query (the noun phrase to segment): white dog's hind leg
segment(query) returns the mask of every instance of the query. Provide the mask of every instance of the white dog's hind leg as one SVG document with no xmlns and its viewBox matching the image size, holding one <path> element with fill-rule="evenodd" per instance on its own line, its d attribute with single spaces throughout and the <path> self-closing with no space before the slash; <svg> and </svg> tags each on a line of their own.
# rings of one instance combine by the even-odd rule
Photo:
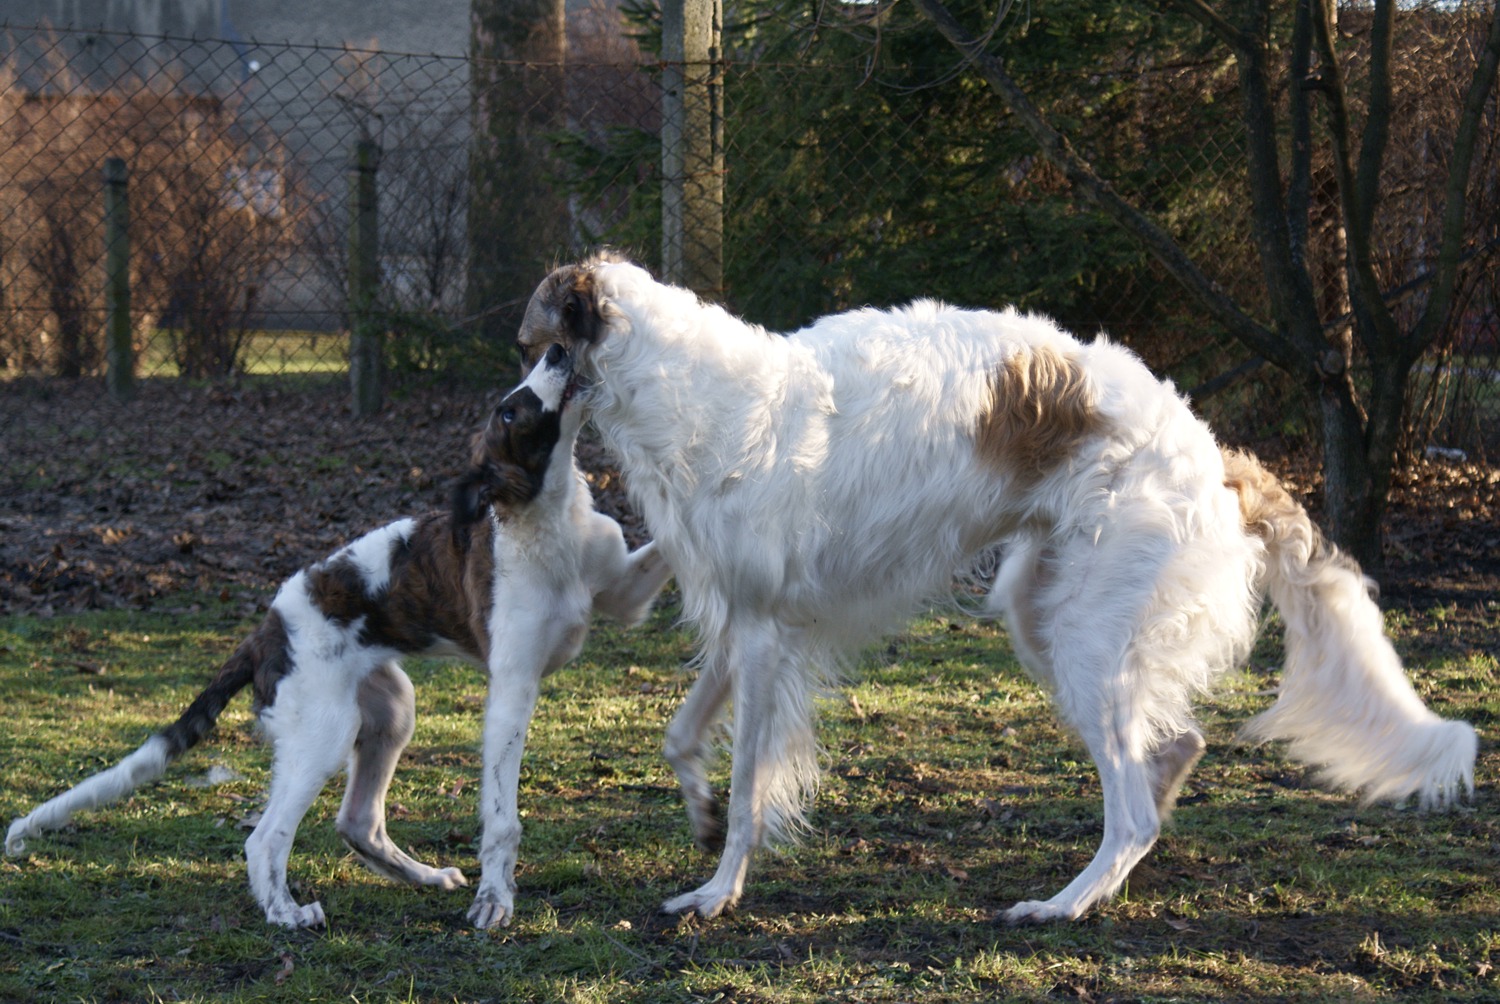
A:
<svg viewBox="0 0 1500 1004">
<path fill-rule="evenodd" d="M 1047 901 L 1020 901 L 1003 915 L 1010 924 L 1076 919 L 1093 905 L 1115 894 L 1136 864 L 1151 849 L 1159 833 L 1159 822 L 1152 790 L 1152 771 L 1146 763 L 1122 749 L 1117 733 L 1104 742 L 1089 744 L 1099 771 L 1104 797 L 1104 832 L 1101 844 L 1090 864 L 1067 887 Z"/>
<path fill-rule="evenodd" d="M 669 913 L 693 912 L 706 919 L 714 917 L 737 902 L 742 893 L 750 859 L 761 840 L 764 823 L 762 802 L 765 780 L 760 760 L 761 746 L 770 709 L 766 705 L 771 699 L 765 678 L 775 665 L 737 664 L 732 748 L 731 783 L 726 833 L 714 877 L 698 889 L 665 901 L 662 910 Z M 712 843 L 717 822 L 712 796 L 702 775 L 700 761 L 695 774 L 690 770 L 684 788 L 699 845 Z M 701 783 L 703 789 L 697 794 L 689 786 Z M 728 691 L 728 679 L 717 685 Z M 711 695 L 705 692 L 705 706 Z M 694 691 L 704 684 L 701 678 Z"/>
<path fill-rule="evenodd" d="M 664 754 L 678 778 L 696 843 L 703 851 L 714 852 L 722 850 L 724 842 L 724 823 L 706 773 L 706 765 L 710 756 L 710 732 L 729 696 L 731 679 L 721 659 L 711 658 L 706 661 L 683 703 L 669 725 L 665 737 Z"/>
<path fill-rule="evenodd" d="M 1028 538 L 1016 538 L 1007 544 L 1003 560 L 986 601 L 984 613 L 990 617 L 1003 616 L 1013 651 L 1026 669 L 1040 684 L 1051 685 L 1053 674 L 1046 652 L 1047 647 L 1038 632 L 1041 615 L 1036 598 L 1051 581 L 1043 559 L 1046 553 L 1039 543 Z"/>
<path fill-rule="evenodd" d="M 341 838 L 369 869 L 388 878 L 412 884 L 454 889 L 468 884 L 459 868 L 436 869 L 409 857 L 388 835 L 385 823 L 385 799 L 399 758 L 415 730 L 415 693 L 409 678 L 395 663 L 380 666 L 361 683 L 357 696 L 362 721 L 349 759 L 347 784 L 336 826 Z"/>
<path fill-rule="evenodd" d="M 775 623 L 768 622 L 737 630 L 727 654 L 734 682 L 733 737 L 731 779 L 725 845 L 715 875 L 698 889 L 665 902 L 663 911 L 675 913 L 691 911 L 707 919 L 734 905 L 741 896 L 750 859 L 768 832 L 779 833 L 799 823 L 803 800 L 817 778 L 816 744 L 812 734 L 812 707 L 801 653 L 784 642 Z"/>
<path fill-rule="evenodd" d="M 1201 732 L 1195 727 L 1191 727 L 1152 752 L 1150 758 L 1156 808 L 1159 820 L 1164 824 L 1174 809 L 1179 790 L 1189 774 L 1206 749 L 1206 742 Z"/>
<path fill-rule="evenodd" d="M 293 928 L 321 926 L 326 921 L 320 902 L 299 906 L 292 897 L 287 881 L 287 864 L 298 825 L 329 778 L 343 765 L 354 743 L 360 721 L 352 699 L 347 707 L 325 706 L 281 720 L 277 715 L 292 702 L 285 684 L 278 693 L 278 707 L 262 717 L 274 742 L 273 771 L 269 797 L 261 818 L 245 845 L 250 887 L 270 923 Z"/>
<path fill-rule="evenodd" d="M 1046 646 L 1056 709 L 1084 741 L 1100 775 L 1104 806 L 1104 834 L 1095 856 L 1081 874 L 1049 900 L 1020 902 L 1003 915 L 1010 924 L 1070 920 L 1115 894 L 1158 837 L 1161 821 L 1157 802 L 1167 800 L 1201 751 L 1202 737 L 1187 720 L 1170 729 L 1170 723 L 1189 712 L 1169 683 L 1177 676 L 1173 667 L 1152 664 L 1141 652 L 1139 611 L 1147 603 L 1154 581 L 1150 566 L 1161 554 L 1149 537 L 1130 538 L 1130 547 L 1097 547 L 1091 538 L 1081 538 L 1046 551 L 1033 581 L 1047 584 L 1031 612 L 1036 616 L 1025 632 L 1034 644 Z M 1175 738 L 1154 752 L 1161 730 Z"/>
</svg>

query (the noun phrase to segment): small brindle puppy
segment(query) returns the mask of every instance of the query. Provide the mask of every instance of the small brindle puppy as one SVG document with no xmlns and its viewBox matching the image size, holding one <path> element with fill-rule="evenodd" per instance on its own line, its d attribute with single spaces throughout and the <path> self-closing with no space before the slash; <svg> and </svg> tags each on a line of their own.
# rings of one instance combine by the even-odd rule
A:
<svg viewBox="0 0 1500 1004">
<path fill-rule="evenodd" d="M 168 765 L 208 733 L 230 698 L 247 686 L 275 752 L 269 800 L 245 846 L 251 889 L 270 923 L 296 928 L 324 924 L 321 904 L 297 905 L 287 885 L 286 867 L 297 825 L 330 777 L 347 764 L 348 782 L 336 823 L 340 836 L 369 868 L 392 879 L 450 889 L 468 884 L 458 868 L 436 868 L 415 860 L 394 843 L 385 829 L 385 797 L 400 754 L 414 733 L 414 687 L 397 662 L 405 654 L 455 656 L 487 668 L 489 680 L 483 743 L 481 883 L 468 917 L 480 928 L 508 924 L 513 914 L 514 872 L 521 831 L 517 808 L 517 787 L 524 739 L 543 678 L 580 652 L 594 607 L 629 624 L 641 621 L 672 572 L 651 543 L 630 554 L 617 523 L 593 510 L 591 496 L 572 456 L 582 417 L 572 381 L 549 379 L 557 370 L 539 369 L 498 406 L 475 446 L 475 464 L 454 489 L 452 511 L 389 523 L 293 576 L 281 587 L 265 619 L 177 720 L 119 763 L 48 801 L 9 827 L 5 850 L 20 855 L 28 838 L 62 826 L 75 812 L 115 801 L 162 775 Z"/>
</svg>

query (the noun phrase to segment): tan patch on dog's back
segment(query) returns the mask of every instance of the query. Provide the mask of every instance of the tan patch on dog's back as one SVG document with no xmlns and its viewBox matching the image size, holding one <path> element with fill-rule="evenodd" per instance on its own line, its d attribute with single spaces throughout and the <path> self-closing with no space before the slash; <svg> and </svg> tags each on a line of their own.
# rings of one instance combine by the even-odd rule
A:
<svg viewBox="0 0 1500 1004">
<path fill-rule="evenodd" d="M 1001 472 L 1030 483 L 1041 479 L 1076 451 L 1081 441 L 1101 433 L 1106 421 L 1096 408 L 1094 393 L 1078 360 L 1048 347 L 1020 350 L 1000 364 L 990 376 L 990 402 L 977 418 L 976 449 L 979 456 Z"/>
</svg>

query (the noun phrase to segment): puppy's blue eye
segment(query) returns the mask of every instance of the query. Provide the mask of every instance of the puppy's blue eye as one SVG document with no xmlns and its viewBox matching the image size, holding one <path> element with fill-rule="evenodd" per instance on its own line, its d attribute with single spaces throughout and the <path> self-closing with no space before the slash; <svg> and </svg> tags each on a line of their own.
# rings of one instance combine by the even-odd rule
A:
<svg viewBox="0 0 1500 1004">
<path fill-rule="evenodd" d="M 501 419 L 504 424 L 508 425 L 513 423 L 516 414 L 514 409 L 505 409 L 501 414 Z"/>
</svg>

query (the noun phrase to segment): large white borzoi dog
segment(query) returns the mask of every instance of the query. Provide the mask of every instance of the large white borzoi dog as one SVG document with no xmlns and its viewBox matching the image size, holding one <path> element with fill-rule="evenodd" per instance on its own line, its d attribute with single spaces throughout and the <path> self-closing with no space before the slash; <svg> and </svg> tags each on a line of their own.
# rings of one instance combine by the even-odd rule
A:
<svg viewBox="0 0 1500 1004">
<path fill-rule="evenodd" d="M 488 669 L 489 685 L 483 731 L 481 882 L 468 917 L 480 928 L 508 924 L 513 914 L 514 874 L 521 834 L 517 791 L 524 739 L 543 678 L 573 658 L 582 647 L 593 608 L 632 624 L 644 618 L 671 571 L 650 543 L 630 554 L 617 523 L 594 510 L 588 488 L 572 457 L 582 412 L 568 398 L 565 379 L 543 368 L 501 401 L 475 445 L 474 466 L 455 487 L 453 511 L 397 521 L 370 533 L 290 578 L 277 593 L 267 616 L 178 720 L 110 769 L 95 775 L 11 823 L 5 842 L 8 854 L 23 853 L 25 838 L 60 827 L 77 811 L 113 802 L 154 779 L 210 730 L 230 698 L 249 685 L 274 754 L 270 794 L 261 819 L 245 844 L 250 886 L 269 923 L 301 928 L 325 923 L 321 903 L 296 904 L 286 882 L 288 858 L 298 824 L 330 777 L 347 763 L 348 781 L 335 826 L 344 841 L 369 868 L 388 878 L 450 890 L 468 884 L 458 868 L 435 868 L 411 858 L 386 834 L 384 801 L 399 757 L 415 730 L 414 688 L 397 661 L 406 654 L 453 655 Z"/>
<path fill-rule="evenodd" d="M 1321 768 L 1328 782 L 1378 800 L 1416 795 L 1424 805 L 1444 803 L 1471 789 L 1477 737 L 1470 726 L 1432 715 L 1409 685 L 1358 568 L 1322 539 L 1303 511 L 1248 454 L 1222 452 L 1207 427 L 1131 353 L 1102 339 L 1082 345 L 1041 317 L 963 310 L 925 301 L 891 311 L 867 309 L 824 318 L 787 338 L 771 334 L 607 254 L 555 270 L 534 293 L 518 337 L 532 367 L 568 367 L 678 583 L 702 644 L 700 676 L 668 730 L 665 753 L 678 773 L 697 840 L 712 847 L 722 835 L 705 770 L 711 725 L 733 697 L 731 788 L 721 863 L 708 883 L 663 905 L 711 917 L 740 899 L 753 850 L 766 839 L 796 828 L 818 776 L 813 695 L 855 648 L 938 595 L 985 550 L 1005 544 L 991 605 L 1007 617 L 1015 650 L 1090 750 L 1105 797 L 1103 843 L 1087 868 L 1051 900 L 1016 904 L 1004 916 L 1013 923 L 1073 918 L 1114 893 L 1152 844 L 1204 742 L 1191 710 L 1194 697 L 1248 655 L 1265 593 L 1286 619 L 1287 657 L 1279 700 L 1250 727 L 1254 737 L 1289 740 L 1292 755 Z"/>
</svg>

